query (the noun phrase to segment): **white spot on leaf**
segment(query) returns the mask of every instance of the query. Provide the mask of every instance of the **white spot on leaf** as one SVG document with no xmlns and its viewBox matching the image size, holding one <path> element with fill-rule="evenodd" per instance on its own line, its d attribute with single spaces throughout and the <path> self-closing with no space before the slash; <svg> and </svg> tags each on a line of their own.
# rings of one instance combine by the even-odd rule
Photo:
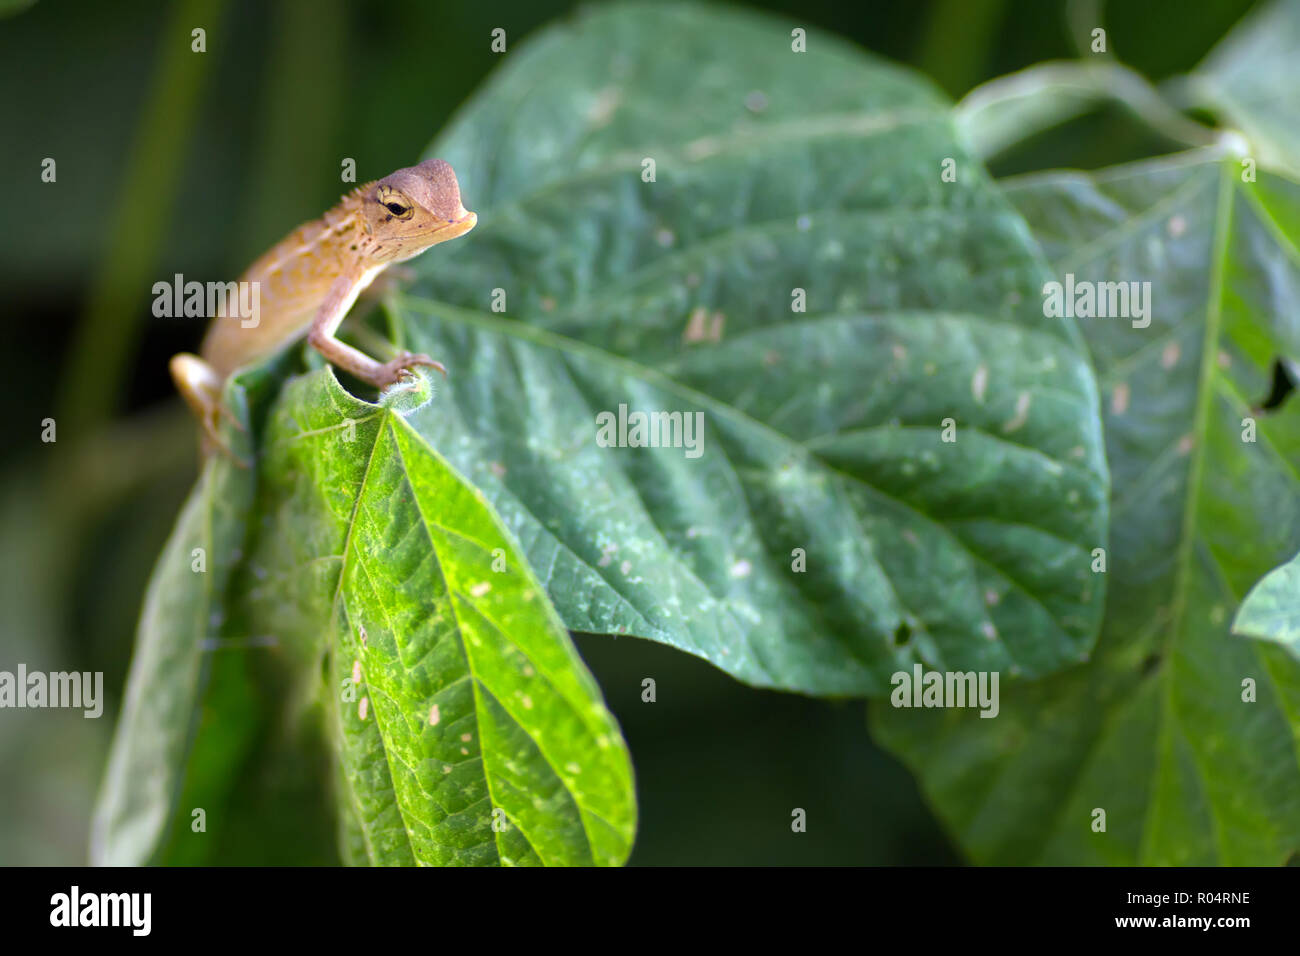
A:
<svg viewBox="0 0 1300 956">
<path fill-rule="evenodd" d="M 1111 406 L 1113 414 L 1118 415 L 1124 414 L 1129 406 L 1130 392 L 1129 386 L 1125 383 L 1119 383 L 1113 388 L 1111 399 Z"/>
<path fill-rule="evenodd" d="M 1004 434 L 1013 432 L 1024 426 L 1027 422 L 1031 399 L 1030 392 L 1023 391 L 1018 394 L 1014 414 L 1001 428 Z"/>
<path fill-rule="evenodd" d="M 587 117 L 592 126 L 598 128 L 607 125 L 612 117 L 621 99 L 621 91 L 616 87 L 611 86 L 603 89 L 599 92 L 588 110 Z"/>
<path fill-rule="evenodd" d="M 972 394 L 977 403 L 983 403 L 987 387 L 989 370 L 987 366 L 981 363 L 976 369 L 972 377 L 971 388 Z"/>
</svg>

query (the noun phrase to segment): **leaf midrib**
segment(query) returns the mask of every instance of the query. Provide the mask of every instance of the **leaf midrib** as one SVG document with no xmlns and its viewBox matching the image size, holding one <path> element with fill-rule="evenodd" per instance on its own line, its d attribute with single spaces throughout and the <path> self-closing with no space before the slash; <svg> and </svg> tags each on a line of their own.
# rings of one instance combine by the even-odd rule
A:
<svg viewBox="0 0 1300 956">
<path fill-rule="evenodd" d="M 936 105 L 899 110 L 823 113 L 765 124 L 757 128 L 736 130 L 720 136 L 703 136 L 666 145 L 643 144 L 608 153 L 601 161 L 555 178 L 543 178 L 530 190 L 510 194 L 495 205 L 484 207 L 495 218 L 503 218 L 508 212 L 550 191 L 576 187 L 590 181 L 631 172 L 640 175 L 644 158 L 681 159 L 692 164 L 737 152 L 749 152 L 759 145 L 783 144 L 839 136 L 866 138 L 908 127 L 936 123 L 951 124 L 950 115 Z"/>
<path fill-rule="evenodd" d="M 587 843 L 588 856 L 594 864 L 596 860 L 592 835 L 588 829 L 584 808 L 568 785 L 565 778 L 532 732 L 513 715 L 505 704 L 480 677 L 462 627 L 456 604 L 457 600 L 465 602 L 529 663 L 537 674 L 544 677 L 553 690 L 556 697 L 578 716 L 581 724 L 587 725 L 580 711 L 561 690 L 554 677 L 513 641 L 499 624 L 479 608 L 462 592 L 453 588 L 443 569 L 442 561 L 433 542 L 430 527 L 443 527 L 430 520 L 426 514 L 418 492 L 412 486 L 412 499 L 429 545 L 429 553 L 443 582 L 467 670 L 472 680 L 477 705 L 474 714 L 480 753 L 480 763 L 491 806 L 495 808 L 503 806 L 496 799 L 488 766 L 489 760 L 480 718 L 480 692 L 490 695 L 501 709 L 532 742 L 568 795 L 580 820 Z M 409 475 L 410 471 L 395 432 L 399 424 L 431 456 L 438 457 L 436 451 L 405 420 L 390 413 L 385 423 L 392 437 L 396 455 L 401 464 L 403 475 Z M 528 843 L 539 860 L 545 863 L 546 859 L 536 842 L 515 818 L 511 822 Z M 506 858 L 502 842 L 504 831 L 493 830 L 499 862 Z M 483 544 L 465 535 L 457 533 L 464 540 L 471 541 L 484 550 L 490 552 Z M 450 472 L 450 466 L 443 460 L 441 465 Z"/>
<path fill-rule="evenodd" d="M 1226 159 L 1219 164 L 1219 187 L 1216 199 L 1214 249 L 1211 265 L 1210 292 L 1202 343 L 1201 365 L 1197 383 L 1197 402 L 1193 418 L 1192 432 L 1194 445 L 1188 478 L 1176 565 L 1174 594 L 1168 628 L 1161 644 L 1161 658 L 1167 660 L 1184 627 L 1197 533 L 1196 528 L 1201 499 L 1208 443 L 1205 432 L 1215 393 L 1216 364 L 1232 218 L 1233 185 Z M 1162 676 L 1161 722 L 1151 774 L 1150 797 L 1143 821 L 1139 859 L 1150 859 L 1153 829 L 1152 824 L 1160 773 L 1166 769 L 1166 756 L 1174 745 L 1171 735 L 1176 719 L 1174 706 L 1172 669 L 1166 669 Z M 1223 824 L 1216 803 L 1202 790 L 1213 824 L 1217 856 L 1223 859 Z M 1190 752 L 1203 781 L 1208 775 L 1193 747 Z"/>
<path fill-rule="evenodd" d="M 337 635 L 341 629 L 340 612 L 342 605 L 342 593 L 353 552 L 352 540 L 357 524 L 357 515 L 367 487 L 385 425 L 382 419 L 377 427 L 361 482 L 358 488 L 348 523 L 344 541 L 337 585 L 331 605 L 332 632 Z M 379 731 L 386 767 L 396 795 L 396 779 L 393 773 L 392 761 L 381 724 L 378 706 L 375 710 L 376 727 Z M 400 799 L 394 799 L 401 820 L 411 858 L 416 861 L 415 844 L 405 810 Z M 358 822 L 365 836 L 368 850 L 374 860 L 372 843 L 367 823 L 358 813 Z M 349 775 L 345 768 L 343 775 L 355 800 L 356 794 Z M 342 723 L 342 709 L 338 708 L 340 735 L 347 735 Z M 360 655 L 363 677 L 366 667 L 364 655 Z M 336 654 L 340 649 L 336 646 L 331 648 L 331 652 Z M 368 678 L 365 682 L 368 690 L 370 686 Z"/>
</svg>

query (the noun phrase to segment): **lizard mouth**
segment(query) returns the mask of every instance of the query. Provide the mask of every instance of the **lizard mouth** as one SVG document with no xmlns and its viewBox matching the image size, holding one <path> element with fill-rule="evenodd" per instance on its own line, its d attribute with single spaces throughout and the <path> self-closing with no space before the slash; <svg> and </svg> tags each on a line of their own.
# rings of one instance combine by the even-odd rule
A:
<svg viewBox="0 0 1300 956">
<path fill-rule="evenodd" d="M 462 206 L 458 211 L 459 215 L 436 227 L 435 231 L 440 242 L 461 236 L 473 229 L 477 222 L 476 213 L 464 210 Z"/>
<path fill-rule="evenodd" d="M 451 240 L 467 233 L 477 224 L 477 217 L 474 212 L 466 211 L 462 207 L 454 218 L 424 223 L 398 237 L 402 241 L 413 241 L 420 244 L 421 248 Z"/>
</svg>

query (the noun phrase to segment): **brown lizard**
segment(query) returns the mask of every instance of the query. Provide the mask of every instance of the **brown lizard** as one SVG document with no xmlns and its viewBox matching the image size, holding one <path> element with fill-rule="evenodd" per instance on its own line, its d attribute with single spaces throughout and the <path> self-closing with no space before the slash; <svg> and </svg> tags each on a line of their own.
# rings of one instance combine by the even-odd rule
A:
<svg viewBox="0 0 1300 956">
<path fill-rule="evenodd" d="M 176 385 L 204 428 L 204 457 L 215 447 L 226 448 L 217 431 L 221 414 L 231 416 L 222 403 L 224 383 L 235 370 L 307 334 L 309 343 L 333 364 L 381 390 L 408 375 L 415 366 L 429 366 L 446 374 L 444 367 L 426 355 L 404 352 L 384 364 L 335 338 L 336 331 L 356 299 L 389 264 L 410 259 L 431 246 L 465 234 L 478 222 L 475 214 L 464 209 L 454 171 L 444 160 L 430 159 L 354 189 L 321 218 L 302 225 L 256 260 L 242 276 L 241 283 L 257 283 L 257 308 L 252 316 L 238 314 L 236 292 L 227 297 L 226 315 L 213 318 L 198 355 L 177 353 L 168 366 Z"/>
</svg>

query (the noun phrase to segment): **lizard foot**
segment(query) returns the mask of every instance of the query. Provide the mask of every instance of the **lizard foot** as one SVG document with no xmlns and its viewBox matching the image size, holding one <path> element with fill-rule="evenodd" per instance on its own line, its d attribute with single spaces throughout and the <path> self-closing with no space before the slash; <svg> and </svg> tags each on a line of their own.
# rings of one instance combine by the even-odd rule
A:
<svg viewBox="0 0 1300 956">
<path fill-rule="evenodd" d="M 424 366 L 437 369 L 446 378 L 447 372 L 443 365 L 424 354 L 419 354 L 403 351 L 394 359 L 383 364 L 374 384 L 381 389 L 393 384 L 412 374 L 412 369 L 417 366 Z"/>
<path fill-rule="evenodd" d="M 247 429 L 222 400 L 222 381 L 215 371 L 199 357 L 185 352 L 172 357 L 169 367 L 178 389 L 197 419 L 202 429 L 203 454 L 205 458 L 215 451 L 220 451 L 242 468 L 247 468 L 251 465 L 238 456 L 221 437 L 220 426 L 223 417 L 241 432 Z"/>
</svg>

